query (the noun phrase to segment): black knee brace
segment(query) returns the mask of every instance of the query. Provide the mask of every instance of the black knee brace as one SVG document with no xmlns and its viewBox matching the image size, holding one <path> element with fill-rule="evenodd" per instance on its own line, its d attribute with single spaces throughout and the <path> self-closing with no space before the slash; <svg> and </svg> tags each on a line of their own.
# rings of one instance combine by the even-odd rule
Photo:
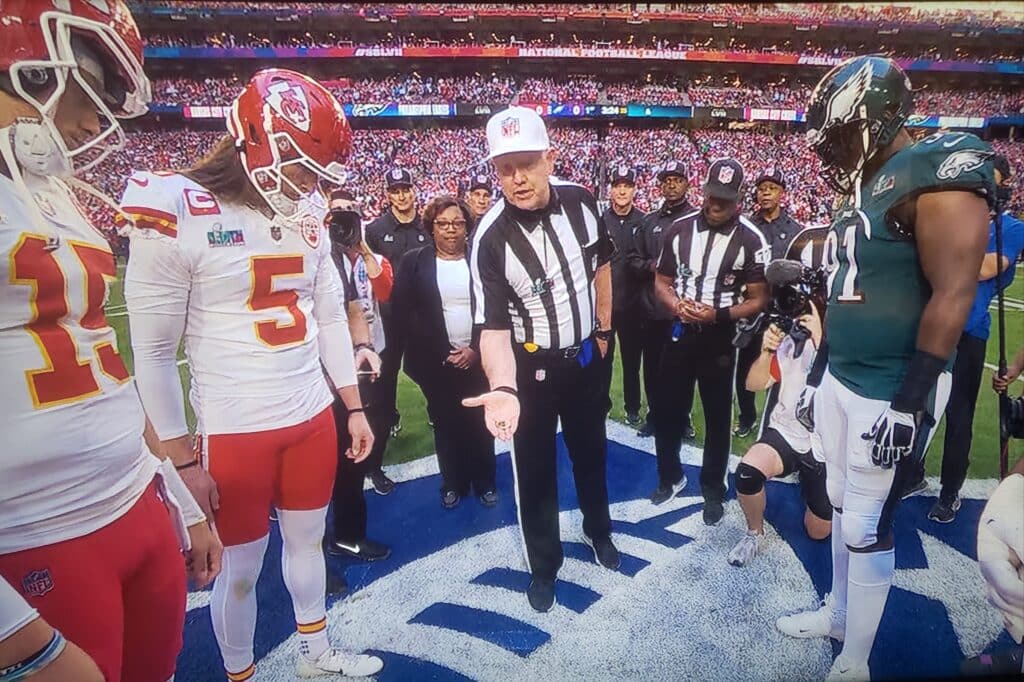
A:
<svg viewBox="0 0 1024 682">
<path fill-rule="evenodd" d="M 764 487 L 766 481 L 766 477 L 761 471 L 745 462 L 740 462 L 736 470 L 735 481 L 735 486 L 738 493 L 746 495 L 753 495 L 759 493 Z"/>
</svg>

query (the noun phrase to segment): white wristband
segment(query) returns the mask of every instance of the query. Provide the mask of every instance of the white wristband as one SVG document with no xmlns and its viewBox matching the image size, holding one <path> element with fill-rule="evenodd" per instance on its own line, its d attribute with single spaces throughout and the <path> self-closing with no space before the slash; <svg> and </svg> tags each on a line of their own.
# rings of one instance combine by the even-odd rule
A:
<svg viewBox="0 0 1024 682">
<path fill-rule="evenodd" d="M 203 511 L 190 492 L 178 473 L 170 459 L 163 459 L 157 469 L 161 480 L 161 494 L 171 514 L 182 551 L 187 551 L 191 549 L 190 537 L 187 528 L 207 520 Z"/>
</svg>

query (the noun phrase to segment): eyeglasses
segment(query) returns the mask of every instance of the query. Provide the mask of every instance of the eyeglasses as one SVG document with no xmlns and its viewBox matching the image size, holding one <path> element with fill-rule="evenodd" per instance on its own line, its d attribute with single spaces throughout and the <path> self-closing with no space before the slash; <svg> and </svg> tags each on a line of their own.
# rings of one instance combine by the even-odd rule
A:
<svg viewBox="0 0 1024 682">
<path fill-rule="evenodd" d="M 438 220 L 434 222 L 434 228 L 445 229 L 453 227 L 460 229 L 464 229 L 467 225 L 467 220 L 460 219 L 453 221 L 448 221 Z"/>
</svg>

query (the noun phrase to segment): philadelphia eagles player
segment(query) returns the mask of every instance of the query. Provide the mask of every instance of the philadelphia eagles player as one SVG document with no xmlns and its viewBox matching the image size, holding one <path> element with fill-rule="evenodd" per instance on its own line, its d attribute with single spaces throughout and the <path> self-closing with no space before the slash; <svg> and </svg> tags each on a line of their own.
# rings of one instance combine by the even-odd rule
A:
<svg viewBox="0 0 1024 682">
<path fill-rule="evenodd" d="M 972 134 L 939 133 L 915 143 L 904 125 L 912 110 L 913 96 L 908 78 L 892 60 L 868 55 L 846 60 L 827 73 L 813 91 L 807 110 L 808 143 L 821 159 L 826 180 L 841 194 L 825 247 L 829 271 L 829 296 L 824 345 L 816 360 L 828 360 L 816 389 L 814 369 L 796 410 L 807 427 L 812 425 L 826 464 L 827 493 L 834 509 L 832 541 L 833 585 L 821 608 L 780 618 L 776 626 L 789 636 L 805 638 L 831 636 L 844 644 L 830 671 L 829 679 L 868 679 L 870 654 L 894 574 L 893 515 L 902 488 L 926 450 L 938 415 L 942 415 L 949 394 L 951 359 L 974 297 L 978 273 L 988 240 L 989 207 L 995 197 L 991 148 Z"/>
</svg>

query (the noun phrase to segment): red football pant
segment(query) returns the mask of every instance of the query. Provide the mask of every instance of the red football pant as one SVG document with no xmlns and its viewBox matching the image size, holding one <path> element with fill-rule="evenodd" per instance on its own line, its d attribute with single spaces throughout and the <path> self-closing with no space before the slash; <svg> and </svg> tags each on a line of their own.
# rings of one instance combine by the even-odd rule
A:
<svg viewBox="0 0 1024 682">
<path fill-rule="evenodd" d="M 166 508 L 151 484 L 131 509 L 114 522 L 90 534 L 66 541 L 0 556 L 0 575 L 7 579 L 46 620 L 94 659 L 109 682 L 165 682 L 174 674 L 177 657 L 181 649 L 186 597 L 186 575 L 184 561 Z M 50 580 L 36 583 L 32 594 L 25 594 L 26 578 L 34 572 L 45 572 Z"/>
<path fill-rule="evenodd" d="M 337 464 L 337 436 L 331 409 L 327 408 L 313 418 L 297 425 L 273 430 L 249 433 L 209 435 L 205 439 L 207 466 L 219 492 L 219 508 L 215 514 L 216 528 L 224 546 L 233 546 L 252 542 L 268 534 L 270 505 L 286 510 L 311 510 L 327 507 L 330 501 Z"/>
</svg>

